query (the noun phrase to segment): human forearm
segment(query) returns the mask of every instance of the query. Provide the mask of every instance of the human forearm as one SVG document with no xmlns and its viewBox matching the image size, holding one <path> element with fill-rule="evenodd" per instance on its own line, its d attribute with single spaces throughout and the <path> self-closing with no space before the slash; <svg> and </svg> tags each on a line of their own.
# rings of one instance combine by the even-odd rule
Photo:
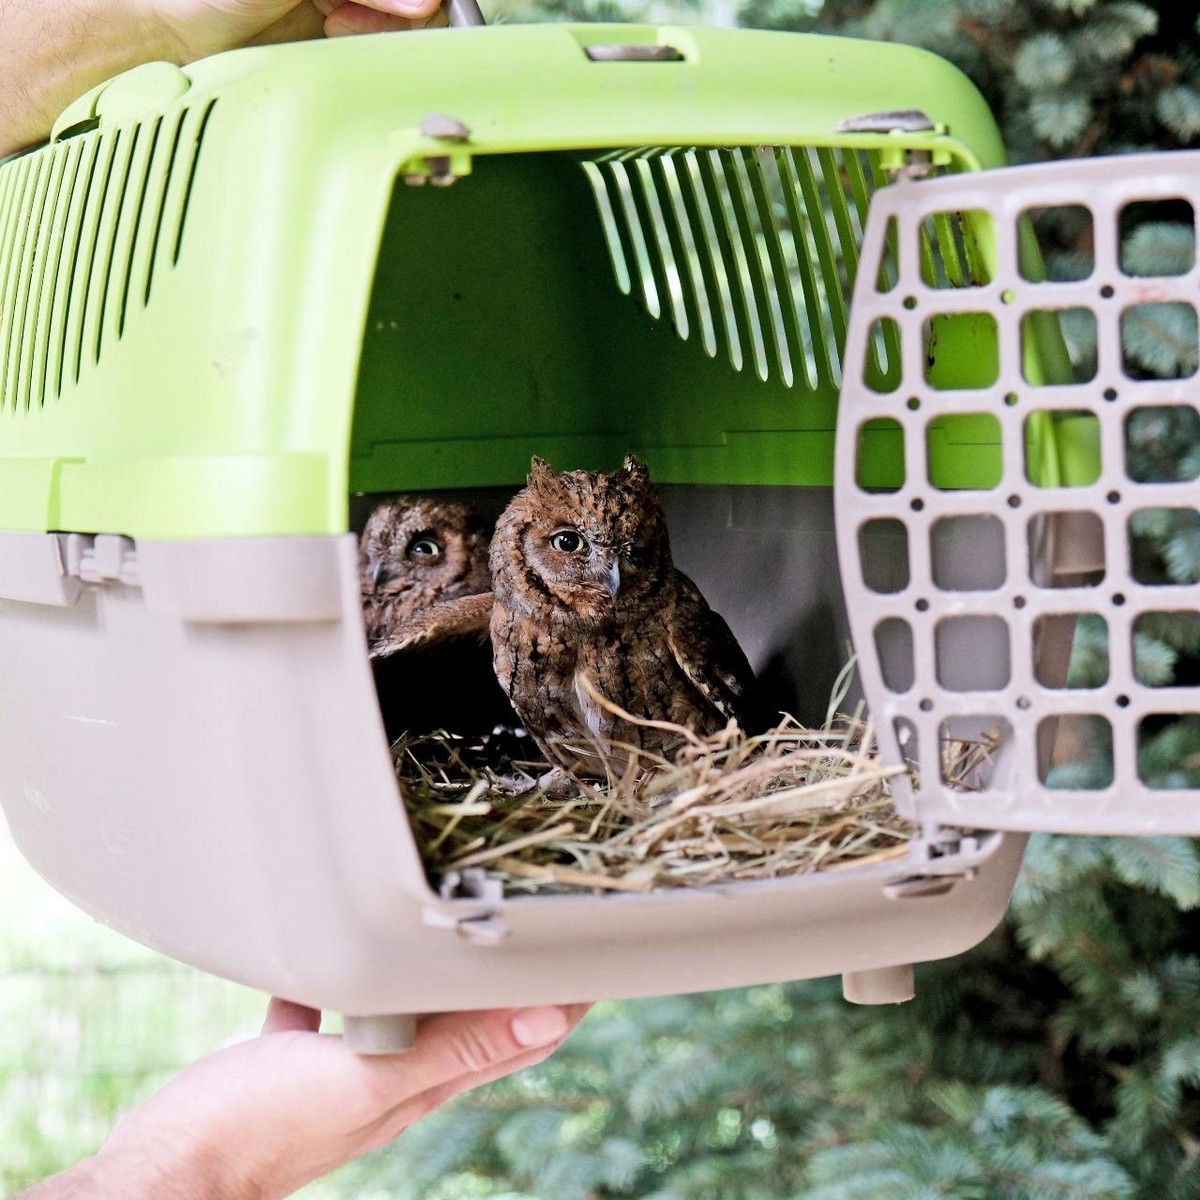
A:
<svg viewBox="0 0 1200 1200">
<path fill-rule="evenodd" d="M 165 1153 L 160 1148 L 145 1154 L 104 1151 L 20 1194 L 18 1200 L 133 1200 L 243 1200 L 251 1200 L 249 1193 L 236 1194 L 229 1189 L 218 1164 L 201 1162 L 184 1146 Z M 163 1162 L 171 1164 L 169 1171 L 163 1168 Z"/>
<path fill-rule="evenodd" d="M 232 1046 L 194 1064 L 121 1120 L 98 1155 L 22 1194 L 22 1200 L 280 1200 L 322 1174 L 383 1145 L 455 1095 L 543 1060 L 584 1014 L 584 1005 L 441 1015 L 422 1019 L 414 1049 L 398 1056 L 362 1057 L 349 1052 L 339 1037 L 319 1034 L 319 1013 L 287 1002 L 272 1001 L 263 1036 Z"/>
<path fill-rule="evenodd" d="M 0 156 L 44 139 L 58 113 L 75 97 L 121 70 L 155 58 L 173 58 L 178 54 L 161 22 L 140 5 L 99 0 L 79 0 L 66 6 L 41 0 L 0 0 Z"/>
</svg>

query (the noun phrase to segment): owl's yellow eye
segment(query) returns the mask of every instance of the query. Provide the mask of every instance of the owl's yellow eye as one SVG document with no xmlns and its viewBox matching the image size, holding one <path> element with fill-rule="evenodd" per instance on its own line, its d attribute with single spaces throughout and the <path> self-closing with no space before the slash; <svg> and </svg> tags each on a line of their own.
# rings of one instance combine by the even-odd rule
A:
<svg viewBox="0 0 1200 1200">
<path fill-rule="evenodd" d="M 411 542 L 406 551 L 406 558 L 428 561 L 434 561 L 441 557 L 442 547 L 437 541 L 429 537 L 418 537 Z"/>
<path fill-rule="evenodd" d="M 550 545 L 555 549 L 563 553 L 572 554 L 580 550 L 584 544 L 583 538 L 577 531 L 568 529 L 556 532 L 550 538 Z"/>
</svg>

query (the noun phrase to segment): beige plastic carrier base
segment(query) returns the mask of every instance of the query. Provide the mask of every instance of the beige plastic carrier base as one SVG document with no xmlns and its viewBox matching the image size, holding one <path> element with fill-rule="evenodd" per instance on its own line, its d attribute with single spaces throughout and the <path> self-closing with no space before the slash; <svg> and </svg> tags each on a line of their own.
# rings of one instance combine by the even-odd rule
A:
<svg viewBox="0 0 1200 1200">
<path fill-rule="evenodd" d="M 366 658 L 353 537 L 136 544 L 122 538 L 9 534 L 0 545 L 1 710 L 23 709 L 22 736 L 0 737 L 0 781 L 16 842 L 38 871 L 88 912 L 150 947 L 231 979 L 347 1016 L 347 1035 L 360 1050 L 380 1053 L 406 1044 L 413 1013 L 686 992 L 847 972 L 849 998 L 873 1003 L 911 996 L 910 963 L 957 954 L 983 938 L 1003 915 L 1025 843 L 1018 835 L 916 840 L 907 859 L 809 877 L 638 895 L 501 897 L 472 873 L 441 897 L 427 883 L 398 794 Z M 728 524 L 702 585 L 744 633 L 757 666 L 777 633 L 752 613 L 757 592 L 729 562 L 763 560 L 762 545 L 776 547 L 770 568 L 791 570 L 799 606 L 774 618 L 788 625 L 801 613 L 843 612 L 834 570 L 810 570 L 831 557 L 833 538 L 828 493 L 796 488 L 785 494 L 807 511 L 786 519 L 760 496 L 758 531 Z M 718 500 L 668 494 L 678 556 L 687 563 L 710 538 Z M 830 677 L 822 669 L 809 699 L 827 702 Z M 844 646 L 844 615 L 825 635 Z M 15 682 L 38 677 L 36 690 Z"/>
</svg>

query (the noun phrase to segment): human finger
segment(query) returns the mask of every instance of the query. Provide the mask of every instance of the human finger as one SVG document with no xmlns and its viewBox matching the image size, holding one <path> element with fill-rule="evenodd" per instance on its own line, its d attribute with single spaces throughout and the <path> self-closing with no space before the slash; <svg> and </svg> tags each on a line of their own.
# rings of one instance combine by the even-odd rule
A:
<svg viewBox="0 0 1200 1200">
<path fill-rule="evenodd" d="M 349 2 L 333 4 L 331 0 L 325 0 L 332 5 L 324 23 L 325 36 L 330 37 L 397 31 L 418 28 L 445 26 L 449 19 L 439 6 L 438 0 L 371 0 L 371 4 Z"/>
<path fill-rule="evenodd" d="M 310 1032 L 319 1032 L 321 1015 L 318 1010 L 273 996 L 270 1001 L 262 1030 L 262 1034 L 297 1031 Z"/>
<path fill-rule="evenodd" d="M 284 15 L 255 34 L 245 39 L 244 45 L 276 44 L 318 39 L 322 36 L 325 17 L 318 4 L 305 1 L 292 8 Z"/>
<path fill-rule="evenodd" d="M 313 6 L 327 18 L 342 7 L 370 9 L 383 14 L 411 18 L 428 17 L 441 6 L 443 0 L 312 0 Z"/>
<path fill-rule="evenodd" d="M 347 0 L 346 7 L 357 7 L 375 10 L 381 13 L 417 20 L 431 17 L 442 5 L 443 0 Z"/>
<path fill-rule="evenodd" d="M 445 1103 L 460 1092 L 477 1087 L 541 1062 L 553 1054 L 591 1008 L 591 1003 L 561 1005 L 566 1018 L 566 1026 L 560 1036 L 531 1048 L 514 1059 L 487 1067 L 480 1071 L 449 1080 L 414 1098 L 412 1103 L 427 1104 L 424 1112 L 429 1112 Z"/>
<path fill-rule="evenodd" d="M 367 1137 L 367 1145 L 372 1151 L 390 1143 L 406 1129 L 438 1109 L 459 1094 L 538 1064 L 553 1054 L 590 1008 L 590 1004 L 563 1005 L 566 1022 L 562 1033 L 551 1040 L 530 1048 L 512 1058 L 495 1062 L 480 1069 L 462 1073 L 443 1080 L 415 1094 L 408 1095 L 388 1111 L 381 1113 Z M 480 1014 L 445 1014 L 459 1018 L 480 1016 Z"/>
<path fill-rule="evenodd" d="M 382 1117 L 414 1096 L 461 1079 L 463 1087 L 471 1086 L 470 1080 L 495 1067 L 502 1066 L 536 1049 L 556 1043 L 569 1030 L 569 1017 L 558 1005 L 533 1008 L 444 1013 L 423 1020 L 414 1046 L 403 1054 L 367 1060 L 372 1081 L 373 1101 Z"/>
</svg>

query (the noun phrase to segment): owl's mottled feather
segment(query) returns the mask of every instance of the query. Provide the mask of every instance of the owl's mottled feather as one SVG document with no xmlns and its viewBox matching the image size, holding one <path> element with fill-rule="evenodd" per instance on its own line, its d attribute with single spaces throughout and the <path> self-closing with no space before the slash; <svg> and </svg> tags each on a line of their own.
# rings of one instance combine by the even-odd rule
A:
<svg viewBox="0 0 1200 1200">
<path fill-rule="evenodd" d="M 733 720 L 744 726 L 754 724 L 754 676 L 740 647 L 723 619 L 709 608 L 697 586 L 673 565 L 663 509 L 645 466 L 631 455 L 618 472 L 555 472 L 535 458 L 526 488 L 515 497 L 499 520 L 489 553 L 494 595 L 491 630 L 495 673 L 519 716 L 553 765 L 595 775 L 623 766 L 622 745 L 638 746 L 653 753 L 668 754 L 679 741 L 679 733 L 635 723 L 613 712 L 597 696 L 641 721 L 671 722 L 706 736 Z"/>
<path fill-rule="evenodd" d="M 709 608 L 698 587 L 684 573 L 676 571 L 676 589 L 674 617 L 667 637 L 673 657 L 689 681 L 726 720 L 733 720 L 745 727 L 757 723 L 757 717 L 751 722 L 751 711 L 756 702 L 754 678 L 741 648 L 725 621 Z M 696 630 L 704 630 L 703 640 L 696 637 Z"/>
<path fill-rule="evenodd" d="M 400 625 L 397 631 L 371 645 L 370 656 L 373 660 L 387 658 L 397 654 L 444 645 L 457 641 L 484 645 L 488 639 L 493 599 L 492 592 L 487 592 L 438 601 L 414 613 Z"/>
</svg>

